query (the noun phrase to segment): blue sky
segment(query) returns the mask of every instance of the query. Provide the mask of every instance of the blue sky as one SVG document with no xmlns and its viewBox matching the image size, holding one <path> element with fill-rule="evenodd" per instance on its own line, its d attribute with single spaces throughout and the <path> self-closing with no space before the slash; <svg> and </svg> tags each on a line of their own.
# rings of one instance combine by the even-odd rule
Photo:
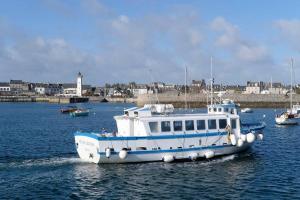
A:
<svg viewBox="0 0 300 200">
<path fill-rule="evenodd" d="M 245 84 L 246 80 L 255 80 L 269 81 L 272 76 L 274 81 L 289 82 L 289 58 L 294 56 L 296 81 L 299 82 L 297 75 L 300 58 L 300 15 L 298 11 L 300 7 L 300 1 L 292 0 L 283 1 L 259 0 L 200 0 L 196 1 L 154 0 L 127 0 L 123 1 L 111 0 L 28 0 L 24 1 L 14 0 L 2 0 L 0 8 L 0 71 L 0 81 L 7 81 L 11 79 L 22 79 L 28 81 L 57 82 L 72 82 L 78 71 L 82 72 L 86 83 L 101 85 L 105 83 L 121 82 L 125 83 L 131 81 L 146 83 L 152 80 L 173 83 L 183 83 L 184 66 L 188 67 L 189 79 L 207 79 L 209 75 L 210 56 L 214 58 L 214 75 L 219 82 L 230 84 Z"/>
</svg>

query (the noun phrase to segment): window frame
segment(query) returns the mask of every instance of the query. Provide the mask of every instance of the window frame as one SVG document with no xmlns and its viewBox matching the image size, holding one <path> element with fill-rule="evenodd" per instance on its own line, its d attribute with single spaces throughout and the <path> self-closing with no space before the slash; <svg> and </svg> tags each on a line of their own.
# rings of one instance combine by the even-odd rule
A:
<svg viewBox="0 0 300 200">
<path fill-rule="evenodd" d="M 206 120 L 204 119 L 200 119 L 196 120 L 196 127 L 198 131 L 202 131 L 207 129 Z M 203 129 L 199 129 L 198 126 L 198 121 L 203 121 L 204 123 L 204 128 Z"/>
<path fill-rule="evenodd" d="M 219 129 L 225 129 L 228 124 L 227 121 L 227 119 L 222 118 L 224 119 L 220 119 L 218 121 Z M 220 127 L 221 123 L 220 124 L 221 120 L 223 120 L 221 121 L 225 120 L 225 124 L 227 124 L 223 127 Z"/>
<path fill-rule="evenodd" d="M 231 119 L 231 128 L 233 129 L 237 129 L 237 119 L 233 118 L 235 119 Z M 235 126 L 232 125 L 235 124 Z M 233 124 L 233 122 L 234 122 L 234 123 Z"/>
<path fill-rule="evenodd" d="M 161 132 L 171 132 L 171 121 L 161 121 L 160 125 L 161 123 Z M 165 128 L 163 125 L 163 123 L 169 123 L 168 130 L 163 130 L 163 128 Z"/>
<path fill-rule="evenodd" d="M 208 129 L 211 130 L 216 130 L 217 128 L 217 123 L 216 119 L 209 119 L 207 120 L 208 124 Z M 214 123 L 215 127 L 213 128 L 210 127 L 210 120 L 211 122 L 214 121 Z"/>
<path fill-rule="evenodd" d="M 175 120 L 177 121 L 173 121 L 173 131 L 176 132 L 183 131 L 183 124 L 181 120 Z M 177 123 L 180 122 L 181 124 L 181 130 L 175 130 L 175 123 Z"/>
<path fill-rule="evenodd" d="M 194 120 L 185 120 L 184 125 L 185 123 L 185 131 L 195 131 L 195 127 Z M 187 122 L 192 122 L 192 124 L 191 124 L 193 127 L 193 129 L 187 129 L 188 125 L 187 127 Z"/>
<path fill-rule="evenodd" d="M 151 133 L 159 133 L 160 131 L 159 127 L 159 123 L 156 121 L 150 121 L 149 123 L 148 121 L 149 128 Z M 157 126 L 157 131 L 155 132 L 152 131 L 150 123 L 156 123 L 157 124 L 156 128 Z"/>
</svg>

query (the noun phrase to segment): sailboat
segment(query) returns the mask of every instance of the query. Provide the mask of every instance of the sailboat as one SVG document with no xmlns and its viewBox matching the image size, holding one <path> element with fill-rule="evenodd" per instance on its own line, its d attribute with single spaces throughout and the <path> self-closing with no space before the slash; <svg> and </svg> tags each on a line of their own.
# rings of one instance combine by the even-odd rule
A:
<svg viewBox="0 0 300 200">
<path fill-rule="evenodd" d="M 295 114 L 292 113 L 293 107 L 292 101 L 293 85 L 293 57 L 291 60 L 291 78 L 290 95 L 290 109 L 284 112 L 279 115 L 276 116 L 275 119 L 276 124 L 281 125 L 297 125 L 298 123 L 296 117 L 295 119 Z"/>
</svg>

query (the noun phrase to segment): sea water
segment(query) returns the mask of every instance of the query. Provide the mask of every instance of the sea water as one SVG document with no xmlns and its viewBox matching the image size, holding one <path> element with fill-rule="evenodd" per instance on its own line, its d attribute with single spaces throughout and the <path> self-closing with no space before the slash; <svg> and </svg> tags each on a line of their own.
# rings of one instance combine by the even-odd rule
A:
<svg viewBox="0 0 300 200">
<path fill-rule="evenodd" d="M 73 118 L 66 114 L 59 113 L 63 105 L 40 103 L 0 103 L 0 199 L 300 199 L 300 126 L 275 126 L 273 117 L 282 110 L 270 109 L 255 109 L 253 114 L 241 114 L 242 122 L 266 121 L 267 126 L 264 132 L 264 141 L 256 143 L 249 151 L 239 154 L 221 157 L 216 159 L 192 162 L 166 163 L 159 162 L 136 164 L 110 164 L 100 165 L 83 162 L 79 159 L 75 149 L 73 133 L 78 130 L 100 132 L 103 127 L 108 131 L 113 131 L 117 129 L 112 116 L 122 114 L 124 109 L 133 106 L 132 104 L 111 104 L 107 103 L 91 104 L 76 104 L 80 107 L 88 108 L 92 111 L 89 116 Z M 195 109 L 190 112 L 200 111 Z"/>
</svg>

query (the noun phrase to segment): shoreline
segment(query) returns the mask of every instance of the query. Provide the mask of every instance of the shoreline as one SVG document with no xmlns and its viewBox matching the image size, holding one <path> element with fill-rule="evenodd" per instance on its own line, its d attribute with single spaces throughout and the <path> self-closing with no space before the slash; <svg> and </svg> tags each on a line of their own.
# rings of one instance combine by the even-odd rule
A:
<svg viewBox="0 0 300 200">
<path fill-rule="evenodd" d="M 106 97 L 106 98 L 97 96 L 87 97 L 55 97 L 51 96 L 47 97 L 37 96 L 0 96 L 0 103 L 8 102 L 17 103 L 35 102 L 38 103 L 42 102 L 45 103 L 56 103 L 60 104 L 81 103 L 100 103 L 104 102 L 115 103 L 133 103 L 140 107 L 144 106 L 144 104 L 155 103 L 168 104 L 172 104 L 176 108 L 185 108 L 186 104 L 188 108 L 207 108 L 207 97 L 203 95 L 195 95 L 189 96 L 185 104 L 184 96 L 173 95 L 167 94 L 159 94 L 158 98 L 153 95 L 142 95 L 137 98 L 116 98 Z M 255 94 L 248 95 L 241 94 L 237 95 L 226 95 L 223 99 L 227 98 L 232 99 L 243 108 L 247 107 L 252 108 L 288 108 L 290 105 L 289 99 L 285 96 L 279 95 L 253 95 Z M 297 95 L 293 104 L 300 102 L 300 95 Z"/>
</svg>

